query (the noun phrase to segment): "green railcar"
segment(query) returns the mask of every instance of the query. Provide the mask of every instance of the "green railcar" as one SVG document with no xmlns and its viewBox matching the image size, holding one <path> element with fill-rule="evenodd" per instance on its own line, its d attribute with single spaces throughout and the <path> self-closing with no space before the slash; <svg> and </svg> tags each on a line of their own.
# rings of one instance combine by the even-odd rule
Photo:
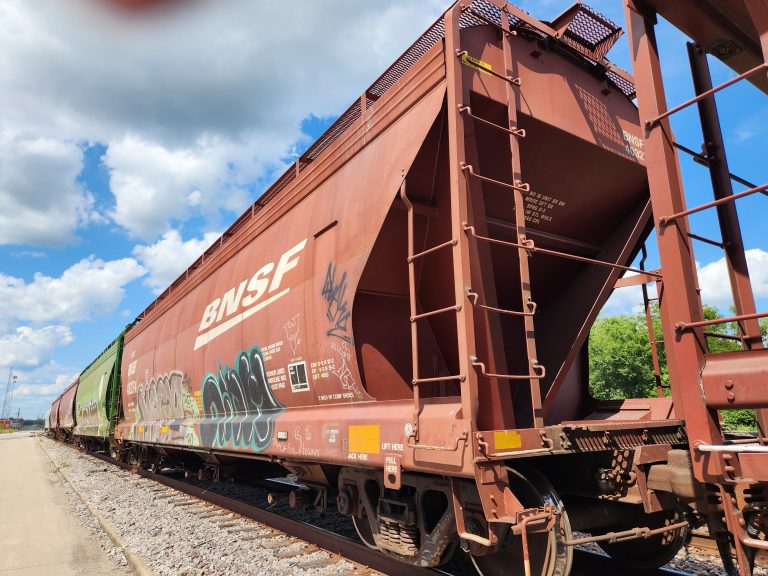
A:
<svg viewBox="0 0 768 576">
<path fill-rule="evenodd" d="M 121 357 L 123 348 L 124 331 L 104 350 L 100 356 L 85 369 L 81 375 L 75 403 L 76 425 L 74 432 L 75 436 L 85 436 L 104 439 L 109 438 L 114 429 L 118 414 Z"/>
</svg>

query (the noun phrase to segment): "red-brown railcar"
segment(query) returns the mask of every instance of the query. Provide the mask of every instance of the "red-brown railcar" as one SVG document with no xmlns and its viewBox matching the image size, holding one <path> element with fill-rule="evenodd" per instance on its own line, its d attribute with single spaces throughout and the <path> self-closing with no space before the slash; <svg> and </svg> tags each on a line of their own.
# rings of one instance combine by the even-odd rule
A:
<svg viewBox="0 0 768 576">
<path fill-rule="evenodd" d="M 51 414 L 51 427 L 57 437 L 66 438 L 70 438 L 75 424 L 75 398 L 77 390 L 78 378 L 73 383 L 69 385 L 57 400 L 53 404 Z"/>
</svg>

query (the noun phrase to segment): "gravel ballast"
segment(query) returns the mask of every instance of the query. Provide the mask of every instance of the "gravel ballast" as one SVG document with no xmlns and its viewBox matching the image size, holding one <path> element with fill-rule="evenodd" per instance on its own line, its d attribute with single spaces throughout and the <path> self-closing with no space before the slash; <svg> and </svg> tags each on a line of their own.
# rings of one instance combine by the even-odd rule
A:
<svg viewBox="0 0 768 576">
<path fill-rule="evenodd" d="M 274 531 L 253 521 L 222 510 L 111 465 L 47 438 L 39 440 L 52 460 L 52 466 L 65 472 L 67 478 L 85 499 L 85 504 L 66 482 L 62 482 L 67 501 L 82 524 L 103 540 L 102 546 L 118 559 L 119 576 L 132 574 L 120 549 L 113 544 L 88 510 L 89 506 L 105 518 L 119 535 L 129 550 L 141 558 L 151 572 L 160 576 L 242 576 L 267 574 L 328 576 L 355 573 L 356 566 L 344 560 L 338 560 L 322 550 L 307 553 L 307 544 Z"/>
</svg>

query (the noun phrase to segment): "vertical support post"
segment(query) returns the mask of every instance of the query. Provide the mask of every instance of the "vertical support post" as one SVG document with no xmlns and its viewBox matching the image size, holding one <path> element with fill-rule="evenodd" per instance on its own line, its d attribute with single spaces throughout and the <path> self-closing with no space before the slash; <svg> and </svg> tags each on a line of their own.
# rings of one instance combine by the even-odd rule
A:
<svg viewBox="0 0 768 576">
<path fill-rule="evenodd" d="M 400 197 L 407 209 L 407 243 L 410 317 L 414 318 L 417 314 L 417 310 L 415 270 L 415 264 L 412 258 L 414 253 L 414 215 L 413 206 L 407 196 L 406 183 L 405 177 L 400 188 Z M 419 355 L 417 322 L 410 320 L 412 355 L 412 382 L 414 398 L 414 413 L 413 422 L 417 425 L 420 408 Z M 418 427 L 416 433 L 418 434 Z"/>
<path fill-rule="evenodd" d="M 641 284 L 646 321 L 649 337 L 649 342 L 651 351 L 654 375 L 657 389 L 657 397 L 661 398 L 664 397 L 658 354 L 658 345 L 654 328 L 648 292 L 647 283 Z M 640 269 L 645 270 L 645 262 L 647 258 L 647 252 L 645 242 L 641 247 L 642 257 L 640 261 Z M 659 285 L 657 283 L 657 290 Z"/>
<path fill-rule="evenodd" d="M 519 275 L 521 291 L 521 310 L 527 310 L 532 301 L 529 262 L 529 255 L 526 249 L 518 248 Z M 534 328 L 534 320 L 532 316 L 523 316 L 522 320 L 524 327 L 527 357 L 526 369 L 535 373 L 531 368 L 537 359 L 537 351 Z M 542 397 L 539 378 L 530 378 L 530 391 L 533 427 L 543 427 Z M 525 207 L 522 192 L 515 188 L 514 193 L 515 217 L 517 243 L 522 246 L 526 238 Z M 518 100 L 517 87 L 509 82 L 505 82 L 506 86 L 508 109 L 508 121 L 512 124 L 506 128 L 517 128 L 517 116 Z M 512 173 L 513 183 L 521 180 L 521 164 L 518 136 L 510 134 L 509 139 L 511 155 Z M 513 68 L 513 61 L 510 41 L 508 34 L 502 34 L 502 42 L 504 58 L 504 75 L 516 77 Z M 502 28 L 509 30 L 509 15 L 505 10 L 501 10 Z"/>
<path fill-rule="evenodd" d="M 697 442 L 723 443 L 716 412 L 707 408 L 700 388 L 699 374 L 704 364 L 703 334 L 699 331 L 676 332 L 674 325 L 676 321 L 693 322 L 702 318 L 691 246 L 688 237 L 688 219 L 681 219 L 672 226 L 656 226 L 660 259 L 664 276 L 664 296 L 659 303 L 673 399 L 677 416 L 685 418 L 695 476 L 699 481 L 717 483 L 723 477 L 723 463 L 720 457 L 703 457 L 694 449 Z M 625 11 L 641 122 L 657 117 L 667 109 L 654 30 L 655 15 L 637 0 L 627 0 Z M 670 120 L 664 119 L 660 124 L 646 130 L 646 161 L 653 212 L 656 222 L 662 216 L 679 212 L 686 208 L 677 156 L 670 140 L 664 137 L 664 132 L 671 134 Z"/>
<path fill-rule="evenodd" d="M 734 202 L 717 205 L 717 212 L 736 315 L 753 314 L 757 311 L 749 275 L 737 210 Z M 720 199 L 733 195 L 730 173 L 714 95 L 697 102 L 710 175 L 715 198 Z M 694 87 L 697 96 L 713 88 L 706 54 L 703 48 L 693 43 L 687 43 L 687 47 Z M 756 318 L 738 323 L 745 349 L 759 349 L 763 347 L 759 323 Z M 768 410 L 756 410 L 760 438 L 766 438 L 768 418 Z"/>
<path fill-rule="evenodd" d="M 452 250 L 455 303 L 462 303 L 466 296 L 466 288 L 471 285 L 470 268 L 470 257 L 468 241 L 462 223 L 468 221 L 468 201 L 466 180 L 459 164 L 465 157 L 465 136 L 463 120 L 458 106 L 463 102 L 462 71 L 460 61 L 454 56 L 460 45 L 460 4 L 456 3 L 444 16 L 446 73 L 447 81 L 447 106 L 449 145 L 449 167 L 451 210 L 451 225 L 452 235 L 457 241 Z M 470 365 L 469 357 L 475 353 L 470 348 L 474 342 L 474 320 L 472 307 L 463 305 L 456 315 L 459 371 L 464 377 L 461 386 L 462 417 L 470 420 L 473 433 L 476 429 L 478 394 L 477 374 Z"/>
<path fill-rule="evenodd" d="M 725 252 L 730 282 L 733 294 L 736 315 L 751 314 L 756 312 L 754 297 L 751 287 L 740 227 L 735 204 L 731 202 L 716 206 Z M 709 170 L 715 198 L 720 199 L 733 195 L 727 159 L 714 94 L 698 102 L 698 106 Z M 712 89 L 712 84 L 706 54 L 701 47 L 693 43 L 687 43 L 688 52 L 695 91 L 697 95 Z M 757 319 L 742 322 L 741 328 L 746 349 L 763 348 Z"/>
</svg>

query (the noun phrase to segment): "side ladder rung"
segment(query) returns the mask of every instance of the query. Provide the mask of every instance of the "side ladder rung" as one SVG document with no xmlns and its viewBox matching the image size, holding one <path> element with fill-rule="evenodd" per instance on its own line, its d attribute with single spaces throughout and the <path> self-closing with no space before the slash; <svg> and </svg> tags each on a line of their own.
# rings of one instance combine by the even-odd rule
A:
<svg viewBox="0 0 768 576">
<path fill-rule="evenodd" d="M 489 121 L 473 114 L 470 107 L 468 106 L 459 105 L 459 112 L 466 114 L 474 120 L 492 127 L 498 130 L 517 137 L 525 137 L 526 133 L 525 129 L 514 128 L 516 129 L 507 128 L 503 126 Z"/>
<path fill-rule="evenodd" d="M 546 370 L 543 365 L 539 364 L 537 360 L 533 359 L 529 361 L 533 369 L 533 373 L 522 375 L 501 374 L 489 373 L 486 371 L 486 367 L 484 363 L 479 361 L 477 357 L 473 356 L 470 358 L 472 366 L 479 368 L 482 375 L 486 377 L 510 380 L 530 380 L 543 379 L 546 375 Z"/>
<path fill-rule="evenodd" d="M 449 246 L 455 246 L 459 241 L 455 239 L 453 239 L 425 250 L 408 257 L 406 262 L 411 263 L 415 260 Z"/>
<path fill-rule="evenodd" d="M 459 312 L 462 308 L 461 303 L 456 305 L 447 307 L 415 315 L 410 317 L 410 322 L 416 322 L 417 320 L 432 316 L 451 311 Z"/>
<path fill-rule="evenodd" d="M 468 291 L 467 296 L 470 301 L 475 307 L 503 314 L 517 316 L 534 316 L 537 309 L 537 303 L 529 299 L 528 299 L 527 304 L 530 309 L 528 312 L 511 310 L 493 307 L 488 305 L 480 304 L 477 302 L 479 295 L 471 291 Z"/>
<path fill-rule="evenodd" d="M 466 172 L 470 175 L 480 180 L 511 189 L 523 192 L 530 192 L 530 184 L 521 182 L 519 181 L 512 184 L 494 179 L 475 173 L 473 166 L 461 161 L 460 166 L 461 170 Z"/>
</svg>

